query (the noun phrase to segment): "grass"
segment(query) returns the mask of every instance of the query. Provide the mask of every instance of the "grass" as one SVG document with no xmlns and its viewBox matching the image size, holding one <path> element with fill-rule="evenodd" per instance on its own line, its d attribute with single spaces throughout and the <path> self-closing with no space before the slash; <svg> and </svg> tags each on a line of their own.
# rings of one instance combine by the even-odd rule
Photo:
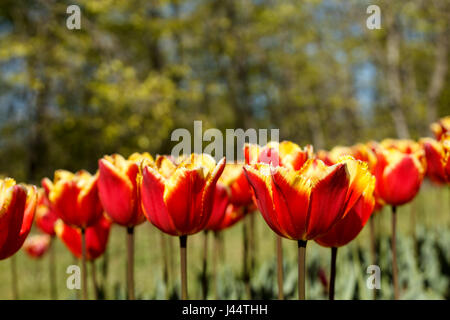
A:
<svg viewBox="0 0 450 320">
<path fill-rule="evenodd" d="M 413 202 L 399 208 L 398 214 L 399 254 L 399 266 L 400 280 L 404 287 L 402 297 L 416 299 L 439 299 L 448 298 L 448 290 L 442 286 L 449 283 L 448 254 L 433 251 L 437 245 L 432 241 L 443 241 L 442 236 L 450 238 L 450 189 L 446 187 L 437 187 L 426 182 Z M 161 243 L 163 236 L 169 251 L 170 270 L 169 279 L 172 284 L 169 293 L 173 299 L 179 291 L 179 246 L 178 239 L 164 235 L 147 222 L 136 228 L 136 259 L 135 263 L 136 297 L 142 299 L 163 299 L 167 298 L 163 278 L 163 271 Z M 369 255 L 369 230 L 368 225 L 351 244 L 339 250 L 337 268 L 336 299 L 370 299 L 372 293 L 364 287 L 367 266 L 370 262 Z M 103 284 L 106 299 L 124 299 L 126 275 L 125 229 L 115 225 L 111 231 L 107 254 L 95 261 L 98 281 Z M 251 279 L 253 295 L 257 298 L 276 298 L 275 249 L 275 235 L 266 225 L 260 214 L 256 211 L 256 243 L 257 263 Z M 246 298 L 241 278 L 242 264 L 242 221 L 223 233 L 224 253 L 219 266 L 219 288 L 220 298 L 232 299 Z M 39 260 L 31 259 L 21 250 L 16 255 L 20 299 L 50 299 L 48 254 Z M 307 298 L 326 299 L 325 287 L 319 282 L 318 271 L 328 275 L 329 269 L 330 250 L 309 241 L 307 249 Z M 382 277 L 382 286 L 379 297 L 385 299 L 391 298 L 389 241 L 390 227 L 390 208 L 386 207 L 375 216 L 376 231 Z M 203 233 L 188 237 L 188 268 L 189 298 L 201 299 L 200 275 L 202 267 Z M 58 299 L 76 299 L 80 290 L 69 290 L 66 285 L 67 278 L 66 269 L 76 261 L 59 239 L 55 239 L 53 245 L 56 252 Z M 296 298 L 296 273 L 297 245 L 295 241 L 283 240 L 285 263 L 285 294 L 287 298 Z M 11 260 L 0 261 L 0 299 L 11 299 Z M 212 236 L 209 237 L 209 258 L 213 253 Z M 94 298 L 92 283 L 89 282 L 89 297 Z M 103 269 L 107 265 L 106 279 Z M 39 232 L 34 227 L 31 234 Z"/>
</svg>

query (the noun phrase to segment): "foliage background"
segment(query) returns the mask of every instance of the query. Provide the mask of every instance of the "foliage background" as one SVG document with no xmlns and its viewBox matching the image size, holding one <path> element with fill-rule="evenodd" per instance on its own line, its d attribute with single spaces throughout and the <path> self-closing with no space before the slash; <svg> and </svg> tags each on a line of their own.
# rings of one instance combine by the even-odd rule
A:
<svg viewBox="0 0 450 320">
<path fill-rule="evenodd" d="M 173 145 L 169 138 L 172 130 L 182 127 L 192 131 L 194 120 L 203 120 L 203 128 L 280 128 L 280 139 L 290 139 L 300 144 L 313 143 L 316 149 L 387 137 L 418 138 L 429 134 L 429 123 L 450 113 L 449 30 L 450 2 L 445 0 L 381 1 L 351 0 L 95 0 L 62 1 L 50 0 L 1 0 L 0 5 L 0 174 L 33 183 L 61 168 L 74 171 L 84 168 L 94 173 L 99 157 L 116 152 L 127 155 L 135 151 L 149 151 L 153 154 L 170 152 Z M 400 270 L 406 298 L 449 298 L 448 188 L 439 190 L 427 183 L 413 204 L 401 208 L 399 247 Z M 145 223 L 137 232 L 137 292 L 141 297 L 164 298 L 158 243 L 160 237 Z M 368 262 L 367 227 L 358 239 L 339 253 L 337 298 L 371 298 L 364 286 L 364 267 Z M 275 297 L 275 287 L 272 233 L 259 218 L 258 262 L 252 287 L 257 297 Z M 222 298 L 242 298 L 243 290 L 239 275 L 241 239 L 239 225 L 225 232 L 227 259 L 221 266 Z M 29 261 L 23 253 L 18 253 L 21 295 L 25 298 L 46 298 L 48 294 L 45 261 Z M 109 248 L 110 270 L 106 293 L 109 298 L 123 298 L 125 269 L 122 229 L 114 227 Z M 317 276 L 318 267 L 328 270 L 329 251 L 312 244 L 308 251 L 310 298 L 326 298 Z M 199 297 L 198 276 L 203 235 L 192 236 L 189 261 L 193 297 Z M 65 287 L 65 266 L 74 261 L 61 243 L 57 242 L 59 295 L 64 298 L 75 297 Z M 295 294 L 295 244 L 286 242 L 286 296 L 292 298 Z M 389 214 L 382 213 L 376 217 L 380 256 L 387 258 Z M 66 7 L 78 3 L 82 12 L 82 30 L 67 30 L 66 25 Z M 366 9 L 369 4 L 380 5 L 382 30 L 368 30 Z M 0 263 L 0 298 L 8 298 L 10 290 L 8 263 Z M 380 298 L 392 298 L 387 273 Z M 381 264 L 389 271 L 389 260 L 383 260 Z M 418 225 L 411 222 L 413 210 Z M 175 267 L 177 255 L 173 253 Z"/>
<path fill-rule="evenodd" d="M 2 0 L 0 7 L 0 174 L 12 176 L 21 181 L 38 182 L 44 176 L 51 176 L 55 168 L 96 170 L 98 157 L 115 152 L 127 155 L 134 151 L 149 151 L 153 153 L 168 153 L 173 145 L 170 139 L 171 130 L 181 127 L 193 131 L 193 119 L 203 120 L 203 128 L 280 128 L 280 139 L 290 139 L 300 144 L 313 143 L 316 148 L 330 148 L 337 144 L 352 144 L 359 141 L 389 137 L 420 137 L 428 134 L 429 123 L 450 113 L 449 35 L 450 3 L 444 0 L 385 1 L 289 0 L 107 0 L 87 1 Z M 381 7 L 381 30 L 366 29 L 366 8 L 370 3 Z M 66 9 L 69 4 L 78 4 L 82 11 L 81 30 L 68 30 Z"/>
</svg>

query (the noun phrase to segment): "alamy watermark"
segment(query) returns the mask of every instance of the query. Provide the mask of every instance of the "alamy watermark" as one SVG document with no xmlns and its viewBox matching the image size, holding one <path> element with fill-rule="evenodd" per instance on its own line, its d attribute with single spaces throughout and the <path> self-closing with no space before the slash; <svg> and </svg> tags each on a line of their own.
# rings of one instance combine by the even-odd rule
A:
<svg viewBox="0 0 450 320">
<path fill-rule="evenodd" d="M 369 265 L 366 270 L 367 274 L 371 275 L 367 278 L 366 283 L 367 288 L 372 290 L 375 289 L 381 289 L 381 271 L 379 266 L 377 265 Z"/>
<path fill-rule="evenodd" d="M 69 265 L 66 270 L 66 273 L 69 274 L 69 275 L 66 281 L 66 287 L 70 290 L 80 290 L 81 288 L 81 271 L 79 266 L 75 265 Z"/>
<path fill-rule="evenodd" d="M 66 27 L 70 30 L 75 30 L 73 29 L 80 30 L 81 28 L 81 11 L 79 6 L 77 5 L 71 5 L 67 7 L 66 12 L 66 13 L 71 15 L 66 19 Z"/>
<path fill-rule="evenodd" d="M 366 19 L 366 27 L 371 30 L 376 29 L 381 29 L 381 10 L 379 6 L 377 5 L 369 5 L 366 10 L 366 13 L 371 15 Z"/>
</svg>

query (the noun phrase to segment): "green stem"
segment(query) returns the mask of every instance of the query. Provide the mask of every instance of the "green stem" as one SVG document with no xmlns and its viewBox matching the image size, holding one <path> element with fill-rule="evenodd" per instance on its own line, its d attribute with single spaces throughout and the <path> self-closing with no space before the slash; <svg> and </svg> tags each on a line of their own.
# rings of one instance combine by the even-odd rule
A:
<svg viewBox="0 0 450 320">
<path fill-rule="evenodd" d="M 181 281 L 181 296 L 182 300 L 186 300 L 188 299 L 187 278 L 187 237 L 188 236 L 184 235 L 179 237 L 180 241 L 180 251 Z"/>
<path fill-rule="evenodd" d="M 135 300 L 134 276 L 134 227 L 128 227 L 127 230 L 127 277 L 128 299 L 130 300 Z"/>
<path fill-rule="evenodd" d="M 85 228 L 81 228 L 82 248 L 82 299 L 87 301 L 88 297 L 87 278 L 86 256 L 86 241 Z"/>
<path fill-rule="evenodd" d="M 371 259 L 371 263 L 372 265 L 376 265 L 376 258 L 377 260 L 376 253 L 376 249 L 375 230 L 375 216 L 373 215 L 369 218 L 369 222 L 370 240 L 370 245 Z M 376 290 L 372 290 L 373 292 L 373 300 L 376 300 L 377 292 Z"/>
<path fill-rule="evenodd" d="M 203 260 L 203 264 L 201 280 L 202 280 L 202 289 L 203 299 L 205 300 L 207 299 L 208 291 L 208 280 L 207 269 L 208 249 L 208 232 L 206 229 L 204 232 L 204 246 L 203 251 L 204 249 Z"/>
<path fill-rule="evenodd" d="M 298 240 L 298 299 L 301 300 L 305 300 L 305 284 L 306 254 L 306 249 L 307 241 L 302 240 Z"/>
<path fill-rule="evenodd" d="M 283 256 L 282 239 L 280 236 L 276 235 L 277 261 L 277 270 L 278 290 L 278 299 L 280 300 L 284 300 L 284 291 L 283 284 L 284 282 L 283 277 L 284 279 L 283 272 Z"/>
<path fill-rule="evenodd" d="M 398 277 L 397 260 L 396 239 L 396 213 L 397 209 L 396 206 L 392 206 L 392 237 L 391 241 L 392 255 L 392 266 L 393 272 L 394 294 L 394 299 L 397 300 L 399 299 L 399 292 Z"/>
<path fill-rule="evenodd" d="M 17 256 L 13 255 L 10 260 L 11 260 L 11 274 L 12 288 L 12 292 L 13 300 L 19 300 L 18 285 L 17 270 L 16 257 Z"/>
<path fill-rule="evenodd" d="M 330 276 L 329 295 L 329 300 L 334 300 L 335 287 L 336 269 L 337 248 L 338 247 L 332 247 L 331 250 L 331 265 Z"/>
</svg>

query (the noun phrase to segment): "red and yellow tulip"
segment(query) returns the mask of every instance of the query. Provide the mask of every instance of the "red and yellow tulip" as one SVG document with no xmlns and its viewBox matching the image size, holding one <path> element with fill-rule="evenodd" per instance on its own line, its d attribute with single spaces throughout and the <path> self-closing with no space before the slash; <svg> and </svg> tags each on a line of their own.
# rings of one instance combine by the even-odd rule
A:
<svg viewBox="0 0 450 320">
<path fill-rule="evenodd" d="M 48 186 L 50 190 L 49 198 L 53 208 L 58 216 L 66 223 L 74 227 L 85 228 L 95 225 L 102 216 L 103 210 L 99 197 L 97 184 L 98 182 L 98 175 L 93 176 L 86 171 L 82 170 L 74 174 L 68 171 L 62 170 L 56 171 L 53 184 L 48 181 Z"/>
<path fill-rule="evenodd" d="M 323 235 L 331 229 L 338 221 L 344 217 L 355 204 L 372 179 L 365 163 L 349 157 L 341 159 L 336 165 L 328 166 L 318 159 L 309 159 L 299 171 L 284 167 L 275 167 L 265 164 L 257 164 L 253 166 L 245 166 L 247 177 L 254 191 L 258 207 L 269 227 L 279 235 L 288 239 L 301 240 L 311 240 Z"/>
<path fill-rule="evenodd" d="M 435 136 L 437 141 L 442 140 L 442 139 L 446 134 L 450 134 L 450 116 L 447 116 L 440 119 L 436 122 L 431 124 L 430 127 Z"/>
<path fill-rule="evenodd" d="M 404 141 L 400 141 L 392 144 L 382 144 L 376 149 L 377 163 L 374 172 L 376 179 L 376 194 L 380 197 L 388 204 L 395 206 L 404 204 L 412 200 L 419 190 L 426 170 L 426 163 L 423 149 L 419 147 L 417 143 L 411 144 Z"/>
<path fill-rule="evenodd" d="M 95 224 L 85 229 L 86 243 L 86 260 L 94 260 L 101 256 L 105 251 L 109 236 L 111 225 L 111 221 L 102 214 Z M 55 225 L 55 230 L 56 234 L 76 258 L 80 259 L 82 256 L 82 237 L 80 229 L 72 227 L 59 219 Z"/>
<path fill-rule="evenodd" d="M 153 163 L 152 157 L 147 153 L 144 154 L 133 154 L 128 160 L 117 154 L 110 156 L 106 156 L 99 161 L 99 175 L 98 184 L 99 196 L 104 209 L 113 222 L 123 226 L 130 227 L 137 225 L 145 221 L 145 217 L 141 208 L 139 194 L 137 184 L 137 176 L 139 173 L 139 167 L 140 163 L 144 158 Z"/>
<path fill-rule="evenodd" d="M 144 212 L 149 221 L 162 231 L 175 236 L 190 235 L 203 230 L 208 222 L 211 215 L 216 184 L 225 167 L 225 158 L 217 164 L 211 156 L 205 154 L 201 155 L 193 154 L 176 165 L 169 157 L 159 156 L 154 167 L 143 162 L 141 187 L 140 187 Z"/>
<path fill-rule="evenodd" d="M 229 197 L 229 201 L 236 206 L 247 206 L 253 203 L 252 197 L 253 197 L 252 191 L 243 170 L 243 165 L 234 163 L 227 163 L 222 174 L 219 179 L 218 184 L 222 185 L 227 190 Z"/>
<path fill-rule="evenodd" d="M 35 186 L 18 185 L 13 179 L 7 178 L 5 179 L 0 179 L 0 260 L 10 257 L 20 249 L 29 233 L 32 225 L 35 213 L 37 201 L 37 190 Z"/>
<path fill-rule="evenodd" d="M 230 201 L 230 197 L 225 186 L 217 182 L 216 188 L 213 207 L 211 216 L 205 228 L 206 230 L 210 230 L 215 232 L 223 230 L 230 227 L 242 219 L 245 215 L 245 211 L 243 206 L 239 206 L 233 205 Z"/>
<path fill-rule="evenodd" d="M 426 174 L 432 181 L 438 184 L 444 184 L 450 182 L 450 177 L 447 172 L 446 167 L 448 167 L 448 156 L 446 160 L 446 151 L 444 147 L 444 143 L 439 142 L 431 138 L 424 138 L 420 140 L 420 141 L 424 149 L 426 158 L 427 166 L 427 170 Z"/>
<path fill-rule="evenodd" d="M 54 225 L 58 217 L 54 210 L 52 210 L 50 201 L 49 201 L 47 192 L 45 188 L 38 191 L 38 201 L 36 211 L 36 215 L 35 220 L 36 224 L 41 231 L 51 236 L 55 236 Z M 47 183 L 44 178 L 42 182 L 43 185 Z"/>
<path fill-rule="evenodd" d="M 47 234 L 42 234 L 38 235 L 34 235 L 27 238 L 24 243 L 23 248 L 26 253 L 32 258 L 38 259 L 42 257 L 48 250 L 50 246 L 51 240 L 51 236 Z"/>
<path fill-rule="evenodd" d="M 263 147 L 251 144 L 246 144 L 244 148 L 245 159 L 246 164 L 251 164 L 262 163 L 271 164 L 274 166 L 283 166 L 295 170 L 299 170 L 308 159 L 312 157 L 313 149 L 311 145 L 308 145 L 302 149 L 300 146 L 290 141 L 283 141 L 280 143 L 274 142 L 270 142 Z"/>
</svg>

